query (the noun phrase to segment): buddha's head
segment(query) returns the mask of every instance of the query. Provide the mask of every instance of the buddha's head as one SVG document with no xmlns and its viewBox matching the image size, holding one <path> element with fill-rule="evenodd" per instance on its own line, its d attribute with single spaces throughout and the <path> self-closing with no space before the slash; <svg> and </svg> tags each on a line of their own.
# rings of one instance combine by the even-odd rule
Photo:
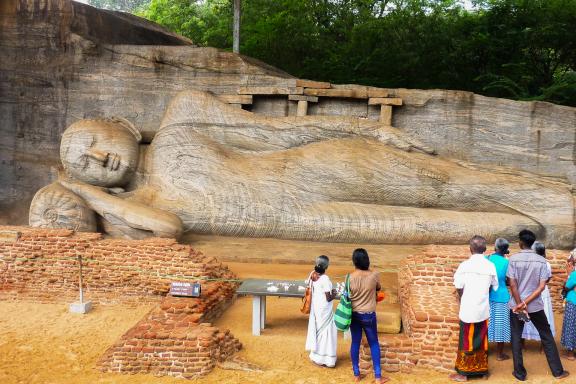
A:
<svg viewBox="0 0 576 384">
<path fill-rule="evenodd" d="M 76 179 L 93 185 L 107 187 L 121 187 L 128 183 L 137 168 L 139 156 L 139 144 L 141 136 L 137 129 L 127 120 L 118 118 L 109 119 L 81 120 L 73 124 L 66 129 L 61 140 L 60 155 L 64 168 L 68 175 Z"/>
</svg>

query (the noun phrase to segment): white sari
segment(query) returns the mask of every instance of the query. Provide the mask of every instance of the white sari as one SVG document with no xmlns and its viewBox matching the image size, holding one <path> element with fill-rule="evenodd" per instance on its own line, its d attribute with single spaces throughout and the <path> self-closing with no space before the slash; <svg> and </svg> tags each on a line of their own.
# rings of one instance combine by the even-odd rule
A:
<svg viewBox="0 0 576 384">
<path fill-rule="evenodd" d="M 322 275 L 318 280 L 312 283 L 311 305 L 306 344 L 306 350 L 310 351 L 310 359 L 317 364 L 334 368 L 336 361 L 337 331 L 333 317 L 333 302 L 328 302 L 326 298 L 326 292 L 331 292 L 332 288 L 332 284 L 330 280 L 326 275 Z"/>
</svg>

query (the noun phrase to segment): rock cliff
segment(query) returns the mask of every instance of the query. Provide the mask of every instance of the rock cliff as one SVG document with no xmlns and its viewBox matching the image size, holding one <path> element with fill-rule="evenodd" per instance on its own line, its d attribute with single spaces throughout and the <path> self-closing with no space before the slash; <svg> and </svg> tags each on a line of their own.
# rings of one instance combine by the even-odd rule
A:
<svg viewBox="0 0 576 384">
<path fill-rule="evenodd" d="M 36 191 L 54 179 L 59 162 L 59 145 L 62 133 L 67 126 L 81 118 L 118 116 L 130 120 L 142 133 L 145 142 L 150 141 L 157 130 L 169 100 L 178 92 L 185 89 L 208 90 L 256 113 L 278 116 L 296 114 L 296 102 L 289 100 L 285 94 L 254 94 L 248 97 L 239 94 L 239 87 L 270 87 L 274 89 L 296 87 L 298 80 L 283 72 L 251 58 L 212 48 L 197 47 L 190 41 L 167 31 L 157 25 L 127 14 L 101 10 L 67 0 L 5 0 L 0 3 L 0 142 L 0 223 L 26 224 L 31 199 Z M 576 177 L 575 164 L 576 109 L 539 102 L 519 102 L 485 97 L 462 91 L 389 89 L 384 91 L 403 100 L 403 106 L 393 108 L 392 124 L 437 150 L 440 155 L 488 166 L 496 165 L 574 181 Z M 379 105 L 370 105 L 361 98 L 322 98 L 308 107 L 307 114 L 350 115 L 377 120 L 380 113 Z"/>
</svg>

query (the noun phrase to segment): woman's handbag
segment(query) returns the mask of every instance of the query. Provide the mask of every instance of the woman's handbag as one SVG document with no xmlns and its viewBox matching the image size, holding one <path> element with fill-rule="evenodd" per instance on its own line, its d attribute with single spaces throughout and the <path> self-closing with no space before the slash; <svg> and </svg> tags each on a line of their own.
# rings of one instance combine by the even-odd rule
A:
<svg viewBox="0 0 576 384">
<path fill-rule="evenodd" d="M 348 330 L 350 326 L 352 318 L 352 304 L 350 298 L 349 273 L 346 277 L 345 289 L 340 298 L 340 301 L 336 309 L 334 316 L 334 321 L 337 329 L 344 332 Z"/>
<path fill-rule="evenodd" d="M 302 300 L 302 305 L 300 311 L 304 314 L 309 314 L 310 312 L 311 304 L 311 300 L 312 288 L 311 290 L 312 282 L 312 274 L 310 274 L 309 279 L 309 283 L 305 291 L 305 292 L 304 296 Z"/>
</svg>

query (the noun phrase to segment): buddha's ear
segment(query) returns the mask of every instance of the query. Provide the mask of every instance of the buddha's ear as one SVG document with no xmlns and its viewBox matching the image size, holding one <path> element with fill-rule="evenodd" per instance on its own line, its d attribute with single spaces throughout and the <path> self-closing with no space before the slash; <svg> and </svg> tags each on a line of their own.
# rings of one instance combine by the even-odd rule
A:
<svg viewBox="0 0 576 384">
<path fill-rule="evenodd" d="M 139 144 L 142 140 L 142 136 L 138 129 L 128 120 L 122 117 L 111 117 L 109 120 L 120 124 L 133 134 L 133 135 L 136 139 Z"/>
</svg>

